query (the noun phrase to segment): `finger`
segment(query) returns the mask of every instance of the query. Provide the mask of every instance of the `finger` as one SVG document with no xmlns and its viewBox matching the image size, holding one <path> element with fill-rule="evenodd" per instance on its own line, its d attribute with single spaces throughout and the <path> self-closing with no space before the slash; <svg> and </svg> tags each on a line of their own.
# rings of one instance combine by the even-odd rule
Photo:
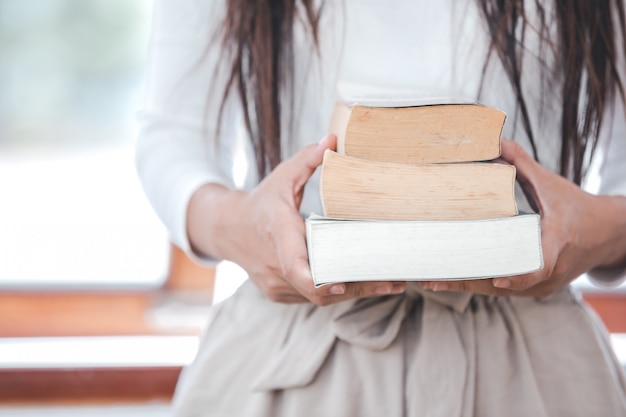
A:
<svg viewBox="0 0 626 417">
<path fill-rule="evenodd" d="M 325 151 L 328 149 L 332 150 L 336 148 L 336 136 L 331 134 L 324 137 L 319 143 L 307 146 L 303 148 L 296 154 L 279 165 L 276 169 L 277 174 L 287 179 L 290 188 L 294 194 L 299 193 L 302 189 L 317 167 L 321 165 Z"/>
<path fill-rule="evenodd" d="M 274 301 L 286 304 L 298 304 L 311 303 L 309 302 L 311 301 L 304 297 L 299 294 L 288 294 L 279 299 L 275 300 Z"/>
<path fill-rule="evenodd" d="M 359 298 L 363 298 L 386 295 L 393 294 L 398 294 L 404 292 L 406 288 L 406 282 L 396 281 L 374 281 L 370 282 L 356 282 L 346 283 L 346 287 L 345 299 Z"/>
<path fill-rule="evenodd" d="M 320 305 L 325 305 L 354 297 L 355 290 L 348 292 L 346 283 L 339 283 L 317 287 L 314 283 L 309 264 L 306 243 L 304 221 L 298 216 L 294 216 L 291 221 L 282 223 L 272 234 L 275 251 L 281 269 L 280 273 L 285 281 L 296 291 L 311 302 Z"/>
<path fill-rule="evenodd" d="M 283 292 L 279 292 L 267 293 L 272 301 L 280 303 L 289 304 L 297 304 L 310 303 L 310 300 L 300 294 L 287 284 L 286 284 Z"/>
<path fill-rule="evenodd" d="M 535 165 L 540 166 L 518 143 L 511 140 L 506 139 L 502 139 L 502 147 L 501 158 L 505 161 L 520 168 L 520 169 L 531 170 Z"/>
<path fill-rule="evenodd" d="M 318 288 L 314 288 L 309 297 L 311 301 L 319 305 L 328 305 L 334 303 L 355 299 L 359 299 L 377 297 L 393 294 L 399 294 L 404 292 L 406 288 L 406 282 L 376 281 L 378 282 L 357 282 L 341 283 L 329 285 L 324 285 Z M 333 288 L 342 288 L 344 293 L 338 294 L 333 294 Z"/>
<path fill-rule="evenodd" d="M 527 274 L 506 277 L 494 278 L 492 282 L 494 287 L 515 292 L 523 291 L 536 285 L 545 280 L 545 275 L 541 270 L 536 272 Z"/>
<path fill-rule="evenodd" d="M 250 277 L 253 282 L 270 301 L 281 303 L 305 303 L 310 301 L 304 297 L 280 276 L 280 271 L 268 269 L 261 274 L 250 274 Z"/>
<path fill-rule="evenodd" d="M 542 241 L 543 255 L 543 269 L 526 274 L 507 277 L 494 278 L 493 283 L 494 287 L 510 290 L 516 292 L 520 292 L 528 290 L 537 285 L 550 278 L 553 273 L 560 251 L 554 235 L 543 233 Z"/>
<path fill-rule="evenodd" d="M 519 144 L 513 141 L 505 139 L 502 139 L 502 151 L 501 158 L 516 167 L 516 177 L 523 182 L 536 182 L 542 176 L 549 172 L 523 149 Z"/>
<path fill-rule="evenodd" d="M 262 284 L 266 282 L 263 280 L 260 286 L 263 294 L 265 294 L 267 298 L 274 302 L 291 304 L 302 303 L 309 303 L 310 301 L 298 292 L 290 285 L 288 283 L 281 279 L 282 283 L 275 285 L 271 285 L 269 286 Z"/>
<path fill-rule="evenodd" d="M 511 291 L 504 289 L 494 287 L 491 279 L 474 279 L 470 280 L 440 281 L 429 281 L 421 282 L 422 288 L 432 290 L 436 292 L 441 291 L 463 292 L 486 295 L 498 296 L 509 295 Z"/>
<path fill-rule="evenodd" d="M 516 178 L 521 186 L 528 201 L 534 210 L 538 212 L 543 212 L 542 201 L 540 194 L 540 189 L 544 183 L 545 168 L 536 161 L 517 143 L 506 139 L 502 139 L 502 153 L 501 157 L 507 162 L 515 166 L 516 170 Z"/>
<path fill-rule="evenodd" d="M 298 217 L 296 223 L 286 224 L 276 230 L 274 242 L 277 256 L 284 279 L 303 296 L 315 304 L 324 305 L 356 298 L 364 298 L 404 292 L 407 283 L 386 281 L 382 282 L 367 282 L 339 283 L 315 287 L 308 260 L 308 254 L 306 248 L 304 226 L 302 219 Z"/>
<path fill-rule="evenodd" d="M 269 232 L 273 242 L 275 251 L 280 267 L 282 277 L 299 292 L 306 297 L 314 291 L 313 281 L 308 260 L 308 254 L 306 244 L 305 226 L 302 218 L 295 214 L 290 214 L 279 224 L 275 224 L 271 226 Z"/>
</svg>

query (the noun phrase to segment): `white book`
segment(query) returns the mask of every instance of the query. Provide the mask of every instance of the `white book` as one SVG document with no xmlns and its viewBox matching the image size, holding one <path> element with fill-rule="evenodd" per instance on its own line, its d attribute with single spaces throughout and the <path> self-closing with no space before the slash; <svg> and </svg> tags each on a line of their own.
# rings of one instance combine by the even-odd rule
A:
<svg viewBox="0 0 626 417">
<path fill-rule="evenodd" d="M 523 213 L 515 216 L 482 220 L 428 221 L 377 221 L 332 219 L 312 214 L 306 221 L 307 241 L 310 267 L 316 286 L 339 282 L 372 281 L 452 280 L 475 279 L 517 275 L 535 271 L 543 268 L 540 222 L 540 215 Z"/>
</svg>

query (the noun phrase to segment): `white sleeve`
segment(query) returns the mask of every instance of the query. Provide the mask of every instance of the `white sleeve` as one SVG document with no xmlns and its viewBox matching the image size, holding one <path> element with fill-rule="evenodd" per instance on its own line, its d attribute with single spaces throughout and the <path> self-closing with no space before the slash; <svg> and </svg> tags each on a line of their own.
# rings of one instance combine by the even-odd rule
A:
<svg viewBox="0 0 626 417">
<path fill-rule="evenodd" d="M 626 196 L 626 118 L 624 106 L 619 95 L 616 99 L 616 105 L 612 115 L 612 123 L 606 131 L 601 133 L 599 149 L 603 162 L 599 172 L 600 177 L 599 194 L 612 195 L 619 195 Z M 589 271 L 588 275 L 591 281 L 598 286 L 609 287 L 613 287 L 623 283 L 626 279 L 626 265 L 614 268 L 600 268 Z"/>
<path fill-rule="evenodd" d="M 612 115 L 612 124 L 607 134 L 607 143 L 603 150 L 603 164 L 600 171 L 600 194 L 621 195 L 626 196 L 626 118 L 624 106 L 619 96 L 616 105 Z"/>
<path fill-rule="evenodd" d="M 219 148 L 215 135 L 221 99 L 225 83 L 223 74 L 215 75 L 214 71 L 220 60 L 219 42 L 210 41 L 222 20 L 224 9 L 222 1 L 184 0 L 156 0 L 151 43 L 151 56 L 147 74 L 145 103 L 139 115 L 139 132 L 136 148 L 136 163 L 139 176 L 148 199 L 169 231 L 172 242 L 192 256 L 186 229 L 187 208 L 191 195 L 203 184 L 216 183 L 233 188 L 232 159 L 234 137 L 237 133 L 238 115 L 233 102 L 227 105 L 221 131 Z"/>
</svg>

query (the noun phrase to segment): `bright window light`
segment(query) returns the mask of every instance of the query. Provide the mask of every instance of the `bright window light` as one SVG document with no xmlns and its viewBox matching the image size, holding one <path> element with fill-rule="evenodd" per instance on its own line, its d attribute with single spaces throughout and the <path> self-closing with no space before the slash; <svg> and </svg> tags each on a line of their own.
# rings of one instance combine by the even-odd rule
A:
<svg viewBox="0 0 626 417">
<path fill-rule="evenodd" d="M 168 236 L 143 195 L 134 167 L 134 143 L 136 135 L 136 113 L 142 102 L 144 70 L 147 59 L 152 9 L 152 2 L 147 0 L 58 0 L 47 2 L 22 0 L 18 1 L 0 1 L 0 169 L 0 288 L 32 286 L 141 286 L 158 284 L 164 279 L 168 258 Z"/>
</svg>

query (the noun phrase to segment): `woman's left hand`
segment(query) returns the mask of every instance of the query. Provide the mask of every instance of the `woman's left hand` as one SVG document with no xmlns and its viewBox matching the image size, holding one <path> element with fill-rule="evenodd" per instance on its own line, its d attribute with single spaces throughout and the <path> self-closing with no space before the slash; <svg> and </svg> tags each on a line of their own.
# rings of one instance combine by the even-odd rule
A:
<svg viewBox="0 0 626 417">
<path fill-rule="evenodd" d="M 457 281 L 437 281 L 421 282 L 422 288 L 437 291 L 458 291 L 494 295 L 520 295 L 541 297 L 549 295 L 566 285 L 579 276 L 595 267 L 608 267 L 626 264 L 626 199 L 622 197 L 600 196 L 589 194 L 573 183 L 541 166 L 516 143 L 502 139 L 502 159 L 515 166 L 517 171 L 517 178 L 529 200 L 541 214 L 542 241 L 544 264 L 543 269 L 532 273 L 516 276 L 488 279 Z"/>
</svg>

